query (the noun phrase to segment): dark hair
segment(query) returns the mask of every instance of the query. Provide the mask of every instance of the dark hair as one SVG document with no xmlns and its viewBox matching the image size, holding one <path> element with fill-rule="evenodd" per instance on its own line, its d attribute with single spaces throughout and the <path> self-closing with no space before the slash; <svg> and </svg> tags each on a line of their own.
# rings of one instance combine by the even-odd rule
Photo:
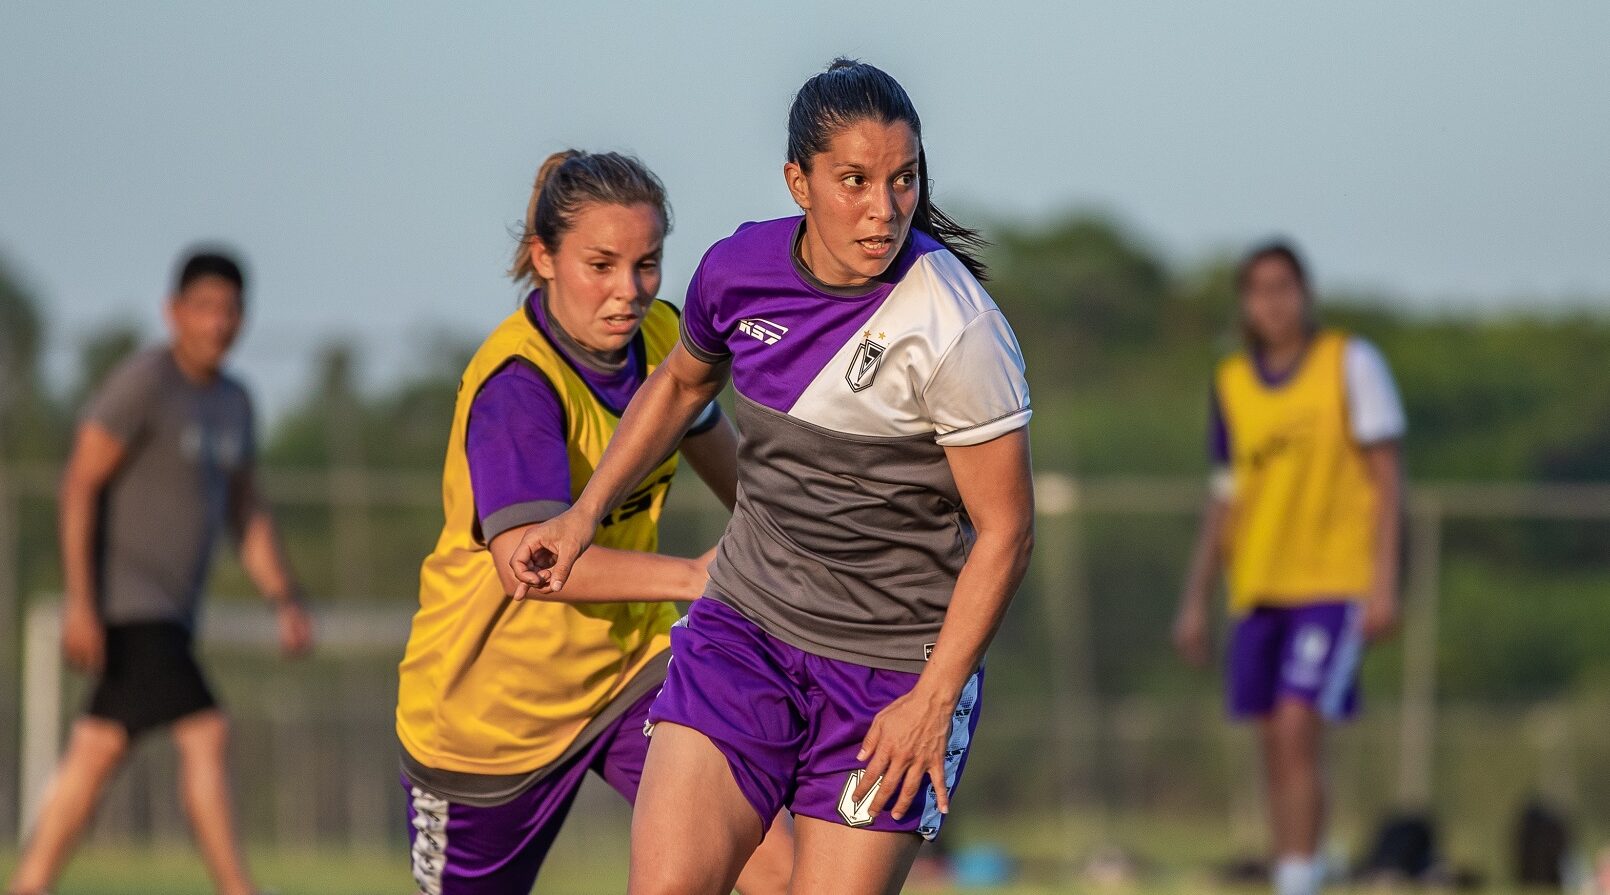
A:
<svg viewBox="0 0 1610 895">
<path fill-rule="evenodd" d="M 619 153 L 590 153 L 572 149 L 551 154 L 542 164 L 536 175 L 519 239 L 508 274 L 516 283 L 541 286 L 542 282 L 531 261 L 530 250 L 533 240 L 540 240 L 551 251 L 556 251 L 564 235 L 573 228 L 578 214 L 584 206 L 595 203 L 628 206 L 641 203 L 651 205 L 659 211 L 666 232 L 671 228 L 671 212 L 663 182 L 638 159 Z"/>
<path fill-rule="evenodd" d="M 1267 260 L 1278 260 L 1288 265 L 1299 285 L 1303 298 L 1305 327 L 1311 335 L 1318 327 L 1310 283 L 1306 265 L 1294 244 L 1287 239 L 1277 238 L 1259 244 L 1244 255 L 1236 270 L 1235 283 L 1238 295 L 1244 295 L 1249 282 L 1252 269 L 1258 264 Z M 1255 354 L 1263 351 L 1265 347 L 1262 339 L 1242 316 L 1240 323 L 1243 339 Z"/>
<path fill-rule="evenodd" d="M 1244 291 L 1247 286 L 1252 268 L 1263 261 L 1277 258 L 1287 264 L 1296 278 L 1306 297 L 1311 297 L 1309 280 L 1306 266 L 1294 244 L 1285 239 L 1273 239 L 1257 245 L 1245 255 L 1237 268 L 1235 282 L 1238 293 Z"/>
<path fill-rule="evenodd" d="M 906 91 L 893 77 L 872 65 L 840 56 L 824 71 L 810 78 L 795 95 L 788 117 L 787 159 L 808 173 L 814 156 L 826 150 L 833 137 L 851 124 L 868 118 L 887 123 L 902 121 L 909 125 L 919 141 L 919 196 L 911 226 L 933 237 L 953 253 L 979 281 L 987 278 L 987 269 L 976 253 L 988 244 L 977 232 L 956 222 L 932 203 L 932 188 L 922 144 L 920 119 Z"/>
<path fill-rule="evenodd" d="M 200 249 L 189 252 L 177 268 L 174 281 L 174 296 L 178 295 L 194 282 L 205 277 L 217 277 L 232 283 L 237 291 L 244 293 L 244 277 L 240 265 L 234 257 L 219 250 L 211 249 Z"/>
</svg>

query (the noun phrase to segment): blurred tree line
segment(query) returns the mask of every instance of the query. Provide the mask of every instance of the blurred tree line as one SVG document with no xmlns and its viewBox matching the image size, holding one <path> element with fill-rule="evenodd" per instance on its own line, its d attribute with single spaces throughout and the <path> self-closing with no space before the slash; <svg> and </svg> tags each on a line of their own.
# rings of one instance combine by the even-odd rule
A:
<svg viewBox="0 0 1610 895">
<path fill-rule="evenodd" d="M 1037 468 L 1092 476 L 1197 476 L 1205 473 L 1204 434 L 1208 382 L 1215 360 L 1236 346 L 1232 257 L 1183 268 L 1172 265 L 1139 236 L 1101 216 L 1070 215 L 1041 224 L 991 226 L 991 292 L 1009 315 L 1029 361 Z M 1322 295 L 1322 319 L 1373 339 L 1393 364 L 1411 421 L 1405 448 L 1410 478 L 1423 481 L 1610 482 L 1610 315 L 1532 313 L 1519 306 L 1502 313 L 1416 313 L 1388 295 Z M 1480 640 L 1483 649 L 1444 649 L 1445 692 L 1492 699 L 1535 697 L 1593 680 L 1610 683 L 1610 660 L 1588 632 L 1609 630 L 1610 526 L 1586 523 L 1454 522 L 1445 537 L 1444 644 Z M 424 482 L 439 470 L 459 373 L 474 345 L 443 342 L 424 354 L 432 363 L 384 389 L 364 391 L 355 384 L 360 356 L 352 345 L 332 344 L 321 349 L 305 396 L 265 431 L 262 456 L 267 468 L 319 471 L 342 467 L 416 471 Z M 1086 520 L 1097 679 L 1103 692 L 1153 692 L 1187 685 L 1167 655 L 1163 637 L 1195 519 L 1122 517 Z M 59 464 L 68 446 L 75 408 L 110 366 L 142 340 L 131 326 L 116 323 L 79 344 L 77 371 L 66 389 L 48 389 L 39 366 L 48 323 L 39 300 L 0 257 L 0 461 Z M 371 567 L 357 578 L 373 596 L 411 602 L 418 560 L 434 541 L 440 512 L 375 510 L 378 526 L 366 545 Z M 327 562 L 333 515 L 328 508 L 288 507 L 282 513 L 296 558 L 316 594 L 343 590 Z M 57 585 L 49 507 L 23 513 L 24 593 L 50 593 Z M 1037 650 L 1031 619 L 1021 619 L 1002 636 L 1022 649 Z M 237 573 L 226 570 L 217 591 L 245 590 Z M 1380 677 L 1395 673 L 1391 656 L 1373 666 Z"/>
</svg>

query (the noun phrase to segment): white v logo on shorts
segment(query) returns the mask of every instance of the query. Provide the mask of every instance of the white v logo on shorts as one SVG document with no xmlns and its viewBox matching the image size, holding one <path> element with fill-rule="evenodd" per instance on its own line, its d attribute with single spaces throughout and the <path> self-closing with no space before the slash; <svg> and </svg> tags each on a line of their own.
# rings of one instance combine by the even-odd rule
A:
<svg viewBox="0 0 1610 895">
<path fill-rule="evenodd" d="M 866 826 L 873 822 L 872 808 L 875 804 L 881 787 L 882 777 L 878 778 L 864 797 L 858 801 L 854 800 L 853 794 L 864 778 L 865 770 L 860 768 L 849 775 L 839 801 L 837 810 L 848 826 L 855 827 Z"/>
</svg>

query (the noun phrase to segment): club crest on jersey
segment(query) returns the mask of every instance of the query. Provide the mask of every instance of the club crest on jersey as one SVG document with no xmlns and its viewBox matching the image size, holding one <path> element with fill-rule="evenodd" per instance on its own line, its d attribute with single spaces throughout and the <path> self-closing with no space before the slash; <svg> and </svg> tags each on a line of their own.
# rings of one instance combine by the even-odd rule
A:
<svg viewBox="0 0 1610 895">
<path fill-rule="evenodd" d="M 768 345 L 775 344 L 788 332 L 788 328 L 761 318 L 746 318 L 739 322 L 738 327 L 740 331 Z"/>
<path fill-rule="evenodd" d="M 865 389 L 871 385 L 886 353 L 887 347 L 868 338 L 856 349 L 846 374 L 847 383 L 854 393 Z"/>
</svg>

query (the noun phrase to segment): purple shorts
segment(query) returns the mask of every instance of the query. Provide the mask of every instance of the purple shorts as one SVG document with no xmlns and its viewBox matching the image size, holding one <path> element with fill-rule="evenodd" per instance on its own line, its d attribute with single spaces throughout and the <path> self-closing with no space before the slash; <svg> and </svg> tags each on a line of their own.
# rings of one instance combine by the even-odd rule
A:
<svg viewBox="0 0 1610 895">
<path fill-rule="evenodd" d="M 1362 606 L 1351 602 L 1336 602 L 1288 607 L 1259 606 L 1235 623 L 1228 659 L 1227 692 L 1229 712 L 1238 719 L 1267 715 L 1281 698 L 1297 698 L 1313 706 L 1328 720 L 1352 719 L 1358 709 L 1358 674 L 1364 646 L 1361 628 Z"/>
<path fill-rule="evenodd" d="M 507 803 L 489 807 L 456 804 L 403 780 L 409 795 L 408 814 L 414 880 L 424 895 L 499 895 L 530 892 L 545 857 L 553 843 L 588 770 L 595 772 L 630 802 L 635 802 L 649 741 L 643 732 L 653 693 L 640 697 L 625 713 L 597 735 L 585 749 Z"/>
<path fill-rule="evenodd" d="M 708 737 L 725 756 L 736 782 L 766 828 L 784 807 L 796 815 L 873 830 L 916 833 L 932 841 L 943 822 L 927 780 L 904 819 L 894 821 L 887 810 L 898 792 L 881 792 L 856 803 L 852 797 L 865 767 L 855 759 L 875 714 L 912 689 L 920 676 L 812 655 L 769 634 L 724 603 L 708 598 L 695 601 L 689 613 L 672 631 L 672 658 L 665 683 L 650 712 L 650 723 L 668 722 L 691 728 Z M 964 767 L 977 721 L 983 670 L 969 677 L 951 718 L 945 765 L 946 785 L 953 793 Z"/>
</svg>

